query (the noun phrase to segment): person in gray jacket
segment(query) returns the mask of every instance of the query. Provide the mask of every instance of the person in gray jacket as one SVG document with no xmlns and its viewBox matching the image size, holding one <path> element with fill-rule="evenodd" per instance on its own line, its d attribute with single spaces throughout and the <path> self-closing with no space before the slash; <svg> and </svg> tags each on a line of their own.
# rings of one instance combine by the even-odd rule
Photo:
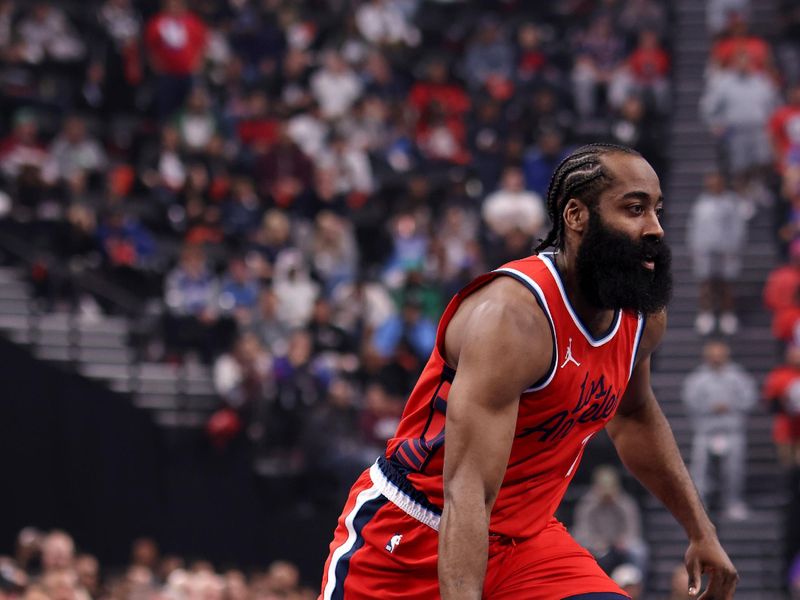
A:
<svg viewBox="0 0 800 600">
<path fill-rule="evenodd" d="M 716 322 L 715 312 L 719 311 L 719 330 L 726 335 L 734 335 L 738 329 L 738 319 L 735 313 L 733 285 L 740 273 L 742 258 L 747 236 L 747 215 L 744 201 L 737 194 L 727 189 L 725 180 L 720 172 L 712 172 L 705 175 L 704 192 L 699 195 L 691 209 L 687 225 L 686 242 L 691 252 L 694 274 L 700 286 L 699 309 L 695 322 L 696 331 L 702 335 L 708 335 L 714 330 Z"/>
<path fill-rule="evenodd" d="M 726 518 L 733 520 L 742 520 L 748 517 L 748 511 L 743 499 L 744 472 L 746 444 L 746 416 L 757 400 L 755 380 L 744 369 L 730 360 L 730 350 L 727 344 L 721 341 L 708 341 L 703 348 L 703 363 L 690 373 L 684 383 L 683 400 L 688 410 L 694 430 L 691 464 L 691 474 L 702 500 L 707 501 L 709 486 L 708 462 L 711 456 L 717 456 L 721 459 L 722 483 L 721 489 Z"/>
</svg>

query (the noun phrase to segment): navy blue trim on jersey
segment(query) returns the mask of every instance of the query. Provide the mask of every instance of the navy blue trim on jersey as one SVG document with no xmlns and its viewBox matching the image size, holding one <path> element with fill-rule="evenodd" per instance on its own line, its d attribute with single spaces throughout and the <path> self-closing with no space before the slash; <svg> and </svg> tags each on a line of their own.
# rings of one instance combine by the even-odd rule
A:
<svg viewBox="0 0 800 600">
<path fill-rule="evenodd" d="M 412 485 L 405 476 L 402 466 L 397 464 L 394 460 L 388 460 L 383 456 L 379 456 L 377 462 L 378 467 L 389 482 L 395 486 L 412 500 L 424 508 L 437 515 L 441 515 L 442 509 L 434 504 L 421 492 Z"/>
<path fill-rule="evenodd" d="M 553 353 L 550 366 L 544 375 L 532 385 L 527 387 L 526 390 L 534 390 L 540 387 L 551 378 L 551 375 L 556 371 L 558 358 L 557 352 L 556 334 L 552 317 L 544 301 L 537 290 L 533 287 L 522 277 L 512 271 L 499 269 L 495 273 L 513 278 L 525 286 L 533 295 L 537 303 L 548 318 L 547 319 L 552 335 L 553 349 Z"/>
<path fill-rule="evenodd" d="M 556 284 L 561 292 L 566 306 L 578 326 L 583 332 L 595 345 L 605 341 L 619 325 L 622 318 L 622 311 L 617 309 L 607 330 L 599 336 L 595 336 L 587 325 L 582 320 L 578 311 L 574 309 L 567 293 L 563 278 L 557 263 L 552 253 L 541 253 L 539 256 L 550 263 L 557 278 Z"/>
<path fill-rule="evenodd" d="M 356 540 L 351 549 L 340 558 L 335 569 L 336 584 L 331 596 L 331 600 L 344 600 L 344 584 L 349 571 L 350 561 L 353 555 L 364 545 L 365 541 L 362 533 L 363 529 L 375 515 L 379 509 L 385 505 L 389 501 L 384 495 L 379 495 L 378 497 L 363 504 L 356 515 L 353 521 L 353 528 L 356 534 Z"/>
</svg>

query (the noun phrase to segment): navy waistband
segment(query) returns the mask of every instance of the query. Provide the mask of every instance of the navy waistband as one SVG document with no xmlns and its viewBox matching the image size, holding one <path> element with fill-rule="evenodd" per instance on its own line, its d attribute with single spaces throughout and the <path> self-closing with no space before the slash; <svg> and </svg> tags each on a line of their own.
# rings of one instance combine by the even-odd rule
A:
<svg viewBox="0 0 800 600">
<path fill-rule="evenodd" d="M 442 509 L 431 502 L 426 495 L 415 488 L 408 480 L 403 472 L 401 467 L 395 464 L 382 455 L 378 457 L 377 465 L 381 472 L 386 478 L 390 482 L 415 502 L 435 514 L 441 516 Z"/>
</svg>

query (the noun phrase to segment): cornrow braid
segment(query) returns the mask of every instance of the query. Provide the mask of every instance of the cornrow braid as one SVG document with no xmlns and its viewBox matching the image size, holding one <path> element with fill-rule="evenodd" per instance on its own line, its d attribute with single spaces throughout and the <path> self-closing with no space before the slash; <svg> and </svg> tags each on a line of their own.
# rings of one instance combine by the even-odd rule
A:
<svg viewBox="0 0 800 600">
<path fill-rule="evenodd" d="M 561 249 L 564 243 L 562 215 L 568 199 L 575 197 L 585 202 L 594 202 L 612 181 L 600 158 L 606 155 L 618 153 L 640 156 L 638 152 L 626 146 L 607 143 L 592 143 L 579 148 L 569 155 L 558 165 L 551 178 L 547 193 L 547 209 L 553 227 L 533 252 L 538 253 L 551 246 Z"/>
</svg>

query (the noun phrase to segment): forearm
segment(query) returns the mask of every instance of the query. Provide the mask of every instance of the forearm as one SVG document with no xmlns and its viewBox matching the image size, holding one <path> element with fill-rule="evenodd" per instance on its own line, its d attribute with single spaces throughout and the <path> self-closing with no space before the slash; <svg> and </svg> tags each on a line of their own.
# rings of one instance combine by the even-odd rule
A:
<svg viewBox="0 0 800 600">
<path fill-rule="evenodd" d="M 651 397 L 648 401 L 643 402 L 635 411 L 625 415 L 619 415 L 615 420 L 612 438 L 621 459 L 628 470 L 654 495 L 661 501 L 685 529 L 690 539 L 699 539 L 715 531 L 714 527 L 707 515 L 681 456 L 670 427 L 655 399 Z"/>
<path fill-rule="evenodd" d="M 481 496 L 471 501 L 467 494 L 451 501 L 446 500 L 440 526 L 438 570 L 441 600 L 481 600 L 488 555 L 488 520 L 486 508 Z"/>
</svg>

